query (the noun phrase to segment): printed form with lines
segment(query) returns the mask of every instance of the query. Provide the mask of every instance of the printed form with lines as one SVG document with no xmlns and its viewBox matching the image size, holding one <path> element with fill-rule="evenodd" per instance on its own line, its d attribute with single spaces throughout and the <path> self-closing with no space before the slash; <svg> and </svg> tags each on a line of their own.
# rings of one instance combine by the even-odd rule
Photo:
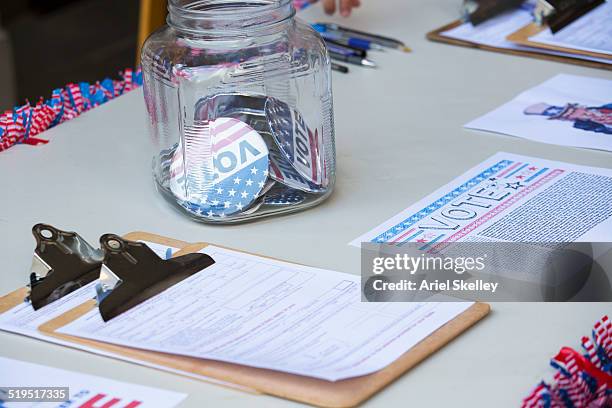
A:
<svg viewBox="0 0 612 408">
<path fill-rule="evenodd" d="M 441 326 L 471 306 L 472 302 L 452 303 L 361 303 L 359 276 L 287 263 L 216 247 L 209 246 L 202 250 L 214 258 L 216 263 L 106 323 L 102 321 L 96 309 L 57 331 L 67 334 L 137 348 L 248 365 L 334 381 L 372 373 L 385 367 Z"/>
</svg>

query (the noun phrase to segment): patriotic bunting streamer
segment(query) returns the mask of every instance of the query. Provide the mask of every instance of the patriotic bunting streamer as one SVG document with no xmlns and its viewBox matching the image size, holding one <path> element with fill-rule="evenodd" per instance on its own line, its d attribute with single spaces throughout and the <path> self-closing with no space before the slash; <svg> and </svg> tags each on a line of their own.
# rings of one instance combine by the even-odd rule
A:
<svg viewBox="0 0 612 408">
<path fill-rule="evenodd" d="M 102 104 L 114 98 L 139 87 L 142 85 L 142 74 L 140 68 L 136 70 L 127 69 L 119 74 L 122 79 L 118 80 L 106 79 L 93 85 L 83 82 L 78 84 L 70 83 L 65 88 L 54 90 L 50 99 L 46 100 L 40 99 L 33 107 L 28 101 L 24 106 L 18 107 L 0 114 L 0 152 L 7 149 L 16 144 L 27 144 L 31 145 L 46 144 L 48 140 L 35 137 L 43 131 L 75 117 L 86 111 Z M 316 0 L 293 0 L 294 7 L 299 11 L 318 1 Z"/>
<path fill-rule="evenodd" d="M 566 346 L 551 360 L 551 364 L 557 371 L 554 376 L 551 384 L 542 381 L 522 403 L 522 408 L 601 408 L 612 407 L 612 324 L 608 316 L 605 316 L 595 324 L 591 338 L 583 337 L 581 342 L 585 351 L 584 355 Z"/>
<path fill-rule="evenodd" d="M 91 85 L 85 82 L 78 84 L 70 83 L 64 88 L 54 90 L 50 99 L 45 101 L 41 98 L 33 107 L 29 102 L 24 105 L 5 112 L 0 115 L 0 152 L 7 149 L 16 144 L 25 144 L 34 145 L 47 143 L 49 141 L 35 136 L 48 129 L 73 118 L 88 110 L 100 105 L 118 96 L 137 88 L 142 85 L 142 74 L 140 70 L 127 69 L 120 73 L 121 80 L 106 79 Z"/>
</svg>

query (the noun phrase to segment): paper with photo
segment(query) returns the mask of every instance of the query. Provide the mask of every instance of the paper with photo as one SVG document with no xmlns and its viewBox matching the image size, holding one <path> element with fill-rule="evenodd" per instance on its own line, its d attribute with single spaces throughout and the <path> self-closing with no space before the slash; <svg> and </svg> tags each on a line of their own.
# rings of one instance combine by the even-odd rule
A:
<svg viewBox="0 0 612 408">
<path fill-rule="evenodd" d="M 441 33 L 441 35 L 447 37 L 482 45 L 511 50 L 528 51 L 544 54 L 574 58 L 604 63 L 608 64 L 612 64 L 612 60 L 603 58 L 579 55 L 564 52 L 525 46 L 508 41 L 506 37 L 531 23 L 533 19 L 533 2 L 528 2 L 517 9 L 503 13 L 480 24 L 475 26 L 468 22 Z"/>
<path fill-rule="evenodd" d="M 553 34 L 549 28 L 529 38 L 530 41 L 566 48 L 570 48 L 585 51 L 609 55 L 612 59 L 612 2 L 607 1 L 581 17 L 557 32 Z"/>
<path fill-rule="evenodd" d="M 118 359 L 187 376 L 194 378 L 237 388 L 245 388 L 206 377 L 193 374 L 129 358 L 94 348 L 76 344 L 45 335 L 38 331 L 39 326 L 61 315 L 95 297 L 95 282 L 91 283 L 36 311 L 27 303 L 23 303 L 10 309 L 4 313 L 0 314 L 0 331 L 8 332 L 22 335 L 52 343 L 79 349 L 85 351 Z M 180 249 L 146 241 L 142 241 L 155 251 L 159 257 L 166 259 Z"/>
<path fill-rule="evenodd" d="M 101 320 L 99 313 L 93 311 L 59 329 L 60 333 L 126 346 L 281 371 L 333 381 L 369 374 L 385 367 L 441 326 L 471 306 L 471 302 L 453 303 L 375 303 L 361 302 L 360 276 L 288 263 L 211 246 L 201 250 L 216 259 L 214 264 L 106 323 Z"/>
<path fill-rule="evenodd" d="M 103 377 L 84 374 L 2 357 L 0 357 L 0 386 L 4 388 L 17 387 L 68 387 L 68 400 L 63 402 L 4 402 L 0 392 L 0 406 L 8 408 L 56 408 L 79 407 L 109 407 L 170 408 L 176 406 L 187 397 L 187 394 L 170 391 L 108 379 Z"/>
<path fill-rule="evenodd" d="M 390 219 L 349 243 L 360 247 L 362 242 L 389 243 L 415 242 L 424 244 L 422 249 L 449 242 L 575 242 L 612 242 L 612 169 L 590 167 L 501 152 L 476 166 Z"/>
<path fill-rule="evenodd" d="M 509 102 L 477 119 L 466 124 L 465 128 L 488 131 L 520 137 L 544 143 L 612 151 L 612 80 L 561 74 L 541 84 L 522 93 Z"/>
</svg>

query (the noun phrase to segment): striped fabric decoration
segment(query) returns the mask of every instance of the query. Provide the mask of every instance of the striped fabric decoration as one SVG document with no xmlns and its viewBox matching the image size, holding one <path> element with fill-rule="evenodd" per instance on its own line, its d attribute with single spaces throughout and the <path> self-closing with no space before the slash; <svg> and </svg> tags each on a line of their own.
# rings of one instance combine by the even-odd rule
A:
<svg viewBox="0 0 612 408">
<path fill-rule="evenodd" d="M 557 370 L 550 385 L 543 381 L 523 400 L 522 408 L 607 408 L 612 407 L 612 326 L 609 317 L 605 316 L 595 324 L 593 331 L 593 338 L 583 337 L 581 342 L 586 354 L 582 355 L 569 347 L 564 347 L 551 361 L 551 365 Z"/>
<path fill-rule="evenodd" d="M 50 99 L 45 101 L 42 97 L 33 107 L 28 100 L 25 105 L 6 111 L 0 115 L 0 152 L 18 144 L 38 145 L 49 143 L 46 139 L 35 137 L 42 132 L 61 123 L 76 117 L 82 113 L 125 93 L 142 86 L 142 74 L 139 67 L 137 70 L 127 69 L 119 73 L 121 80 L 106 79 L 91 85 L 85 82 L 77 84 L 71 83 L 62 88 L 54 90 Z M 298 11 L 318 1 L 316 0 L 293 0 L 294 6 Z"/>
<path fill-rule="evenodd" d="M 44 144 L 49 141 L 35 136 L 48 129 L 78 116 L 82 113 L 142 85 L 142 75 L 140 69 L 136 70 L 127 69 L 120 73 L 121 79 L 117 80 L 106 79 L 93 85 L 83 82 L 79 84 L 70 83 L 64 88 L 54 90 L 50 99 L 46 100 L 40 99 L 33 107 L 28 101 L 25 105 L 0 113 L 0 152 L 18 144 L 26 144 L 33 145 Z"/>
</svg>

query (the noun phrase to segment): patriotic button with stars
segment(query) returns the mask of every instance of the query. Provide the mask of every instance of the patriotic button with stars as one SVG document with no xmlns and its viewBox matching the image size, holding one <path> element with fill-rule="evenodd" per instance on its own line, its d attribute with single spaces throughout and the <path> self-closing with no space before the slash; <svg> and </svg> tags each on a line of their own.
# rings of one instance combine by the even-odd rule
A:
<svg viewBox="0 0 612 408">
<path fill-rule="evenodd" d="M 265 187 L 268 176 L 269 159 L 267 146 L 261 136 L 245 123 L 233 118 L 219 118 L 209 123 L 210 133 L 212 140 L 212 174 L 204 168 L 190 168 L 185 172 L 183 164 L 182 149 L 180 143 L 177 149 L 171 167 L 171 191 L 181 199 L 180 203 L 183 207 L 196 215 L 211 218 L 221 218 L 242 212 L 249 208 Z M 186 161 L 187 167 L 206 152 L 187 149 L 188 154 L 194 155 Z M 207 186 L 197 191 L 190 191 L 191 186 L 198 185 Z"/>
<path fill-rule="evenodd" d="M 313 132 L 307 125 L 299 112 L 280 100 L 269 97 L 265 105 L 265 114 L 269 124 L 273 138 L 280 150 L 294 169 L 307 181 L 316 185 L 320 186 L 324 183 L 323 170 L 321 159 L 322 145 L 321 136 L 316 128 Z"/>
<path fill-rule="evenodd" d="M 264 200 L 264 204 L 269 205 L 274 205 L 278 206 L 299 204 L 304 201 L 305 197 L 304 193 L 298 190 L 293 189 L 289 188 L 283 188 L 281 189 L 273 189 L 265 196 Z"/>
<path fill-rule="evenodd" d="M 288 161 L 284 154 L 279 149 L 277 145 L 270 145 L 269 148 L 270 172 L 270 177 L 275 180 L 288 186 L 293 188 L 308 192 L 322 192 L 325 188 L 306 179 L 300 174 L 295 169 Z"/>
</svg>

